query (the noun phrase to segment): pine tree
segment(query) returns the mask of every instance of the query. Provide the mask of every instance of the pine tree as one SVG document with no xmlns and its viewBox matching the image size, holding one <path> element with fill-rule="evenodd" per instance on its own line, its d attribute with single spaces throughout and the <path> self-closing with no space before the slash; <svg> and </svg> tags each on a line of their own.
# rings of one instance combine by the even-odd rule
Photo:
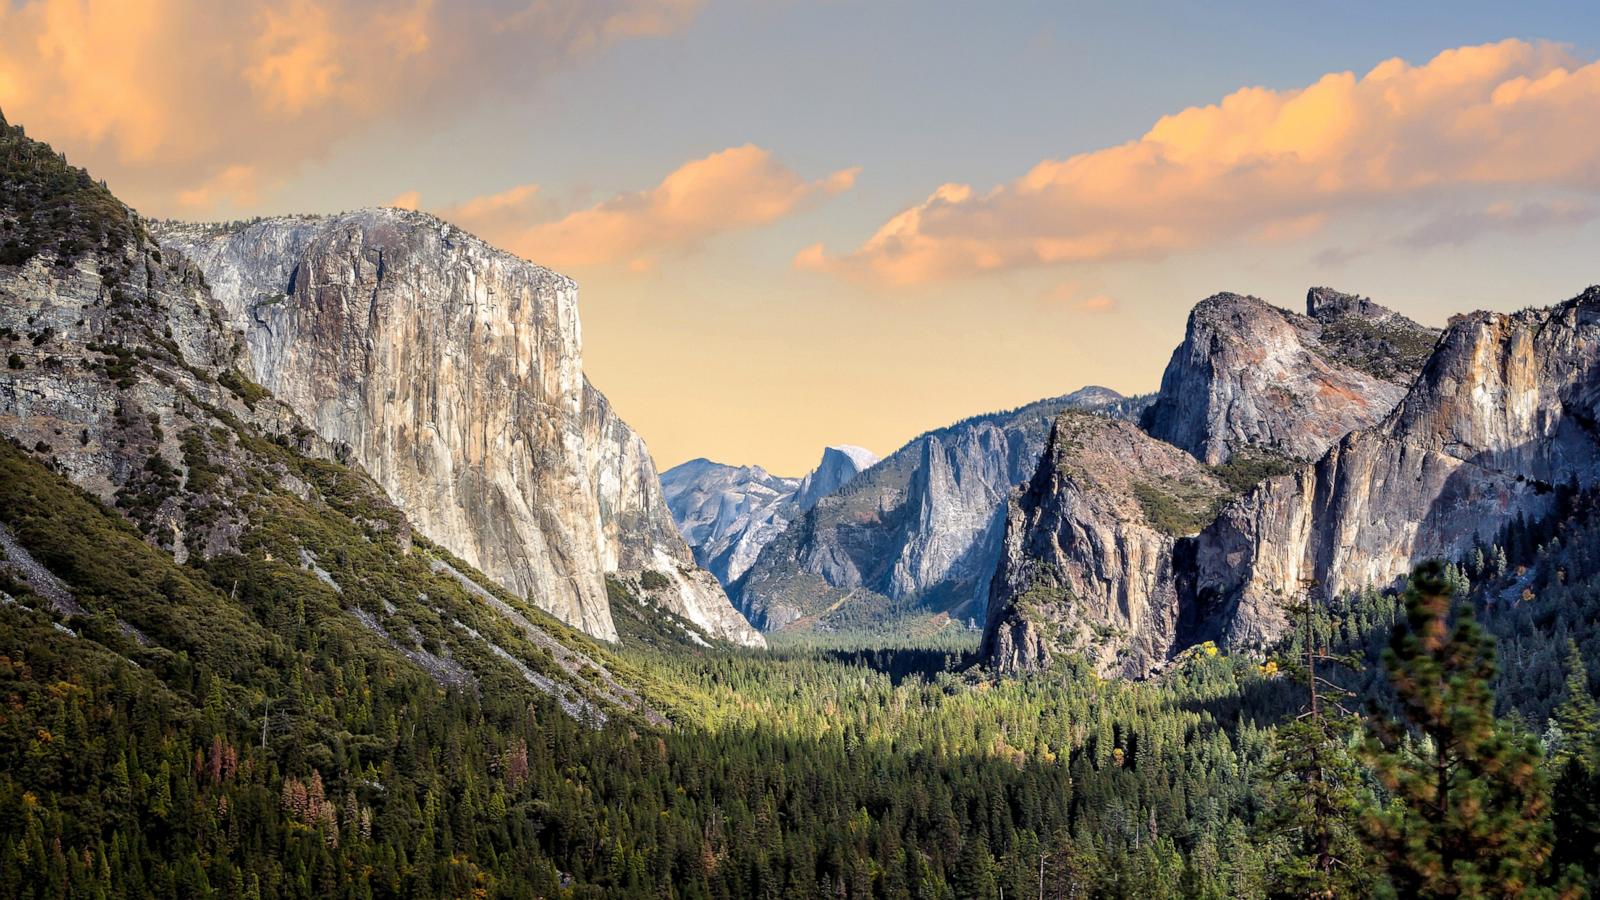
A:
<svg viewBox="0 0 1600 900">
<path fill-rule="evenodd" d="M 1567 696 L 1554 714 L 1551 728 L 1559 737 L 1553 744 L 1550 766 L 1555 780 L 1553 819 L 1555 836 L 1552 866 L 1574 884 L 1584 883 L 1591 895 L 1600 892 L 1600 711 L 1588 689 L 1587 668 L 1575 644 L 1569 642 Z"/>
<path fill-rule="evenodd" d="M 1301 715 L 1277 731 L 1275 752 L 1268 764 L 1271 795 L 1265 820 L 1268 830 L 1288 837 L 1289 853 L 1273 861 L 1269 878 L 1275 895 L 1310 898 L 1350 897 L 1365 894 L 1368 875 L 1362 863 L 1363 849 L 1358 835 L 1361 771 L 1348 749 L 1358 720 L 1343 703 L 1355 694 L 1328 676 L 1338 667 L 1355 671 L 1359 661 L 1333 653 L 1317 623 L 1317 610 L 1309 600 L 1309 585 L 1306 600 L 1290 610 L 1301 623 L 1300 653 L 1282 667 L 1286 673 L 1306 686 L 1307 699 Z"/>
<path fill-rule="evenodd" d="M 1553 722 L 1560 732 L 1560 744 L 1553 748 L 1551 762 L 1554 769 L 1559 772 L 1572 760 L 1586 760 L 1595 736 L 1600 712 L 1589 690 L 1587 667 L 1575 643 L 1568 641 L 1566 697 L 1555 713 Z"/>
<path fill-rule="evenodd" d="M 1399 895 L 1414 897 L 1509 897 L 1533 895 L 1551 851 L 1546 788 L 1535 741 L 1502 728 L 1493 715 L 1494 652 L 1492 639 L 1481 630 L 1467 605 L 1454 606 L 1442 563 L 1427 562 L 1413 572 L 1405 597 L 1405 618 L 1394 633 L 1383 663 L 1399 704 L 1399 722 L 1375 714 L 1371 719 L 1375 739 L 1367 747 L 1376 772 L 1394 798 L 1387 808 L 1369 819 L 1371 835 Z"/>
<path fill-rule="evenodd" d="M 952 887 L 958 900 L 994 900 L 998 895 L 994 860 L 987 842 L 980 836 L 967 841 L 956 867 Z"/>
</svg>

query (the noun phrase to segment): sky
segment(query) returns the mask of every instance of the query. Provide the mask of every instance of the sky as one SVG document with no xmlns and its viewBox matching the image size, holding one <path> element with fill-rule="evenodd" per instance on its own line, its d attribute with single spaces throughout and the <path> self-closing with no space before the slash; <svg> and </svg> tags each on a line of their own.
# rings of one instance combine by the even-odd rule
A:
<svg viewBox="0 0 1600 900">
<path fill-rule="evenodd" d="M 201 0 L 0 0 L 0 111 L 93 172 L 145 215 L 207 220 L 397 204 L 429 211 L 579 282 L 585 369 L 666 468 L 697 456 L 803 475 L 828 444 L 856 444 L 886 455 L 923 430 L 1097 383 L 1131 394 L 1155 389 L 1193 303 L 1225 289 L 1297 309 L 1312 284 L 1365 294 L 1430 325 L 1472 308 L 1509 310 L 1561 301 L 1600 279 L 1600 12 L 1587 3 L 1161 3 L 634 0 L 296 0 L 218 4 Z"/>
</svg>

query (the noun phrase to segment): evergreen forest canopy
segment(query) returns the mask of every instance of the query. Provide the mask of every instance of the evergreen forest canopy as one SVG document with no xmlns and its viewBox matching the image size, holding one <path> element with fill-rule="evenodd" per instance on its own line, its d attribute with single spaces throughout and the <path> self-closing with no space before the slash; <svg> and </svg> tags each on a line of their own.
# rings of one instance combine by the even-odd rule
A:
<svg viewBox="0 0 1600 900">
<path fill-rule="evenodd" d="M 1600 880 L 1600 737 L 1591 676 L 1600 647 L 1600 526 L 1591 497 L 1572 497 L 1549 523 L 1520 524 L 1462 565 L 1423 567 L 1403 596 L 1371 592 L 1331 605 L 1305 605 L 1294 638 L 1265 661 L 1197 648 L 1168 676 L 1142 683 L 1102 680 L 1075 663 L 1032 677 L 995 681 L 953 650 L 784 648 L 766 654 L 685 643 L 638 603 L 623 617 L 624 649 L 610 652 L 568 632 L 676 721 L 658 728 L 637 716 L 579 717 L 508 682 L 447 691 L 417 668 L 358 641 L 312 580 L 262 578 L 267 552 L 190 568 L 148 548 L 127 524 L 16 448 L 0 445 L 0 522 L 82 597 L 99 598 L 148 629 L 185 627 L 137 606 L 140 591 L 221 612 L 176 655 L 141 649 L 100 614 L 60 617 L 12 578 L 1 606 L 0 892 L 7 896 L 1000 897 L 1579 896 Z M 204 646 L 267 644 L 270 660 L 232 667 Z"/>
</svg>

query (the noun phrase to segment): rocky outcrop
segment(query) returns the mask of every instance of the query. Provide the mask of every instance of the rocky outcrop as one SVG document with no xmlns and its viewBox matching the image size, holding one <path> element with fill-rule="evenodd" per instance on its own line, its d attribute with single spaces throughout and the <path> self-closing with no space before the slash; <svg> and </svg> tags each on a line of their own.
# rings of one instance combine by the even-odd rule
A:
<svg viewBox="0 0 1600 900">
<path fill-rule="evenodd" d="M 751 645 L 762 640 L 732 608 L 715 580 L 697 568 L 667 514 L 647 448 L 583 376 L 576 285 L 563 276 L 516 258 L 426 214 L 384 208 L 334 216 L 266 219 L 239 227 L 167 226 L 160 233 L 165 244 L 196 260 L 224 308 L 226 321 L 243 332 L 253 378 L 299 413 L 318 435 L 349 453 L 399 504 L 421 532 L 538 606 L 598 637 L 616 639 L 604 580 L 609 573 L 630 580 L 652 600 L 718 636 Z"/>
<path fill-rule="evenodd" d="M 1553 510 L 1559 487 L 1600 483 L 1600 287 L 1561 305 L 1514 314 L 1478 313 L 1454 319 L 1398 404 L 1376 425 L 1343 435 L 1315 461 L 1263 479 L 1212 516 L 1197 491 L 1190 509 L 1152 499 L 1149 472 L 1203 486 L 1208 474 L 1227 482 L 1238 474 L 1238 460 L 1179 475 L 1161 451 L 1113 444 L 1109 435 L 1056 439 L 1029 487 L 1012 505 L 983 647 L 989 664 L 1008 670 L 1045 665 L 1062 649 L 1085 654 L 1103 670 L 1140 677 L 1195 643 L 1209 640 L 1237 649 L 1270 645 L 1286 632 L 1284 604 L 1313 584 L 1318 597 L 1392 586 L 1417 563 L 1430 557 L 1461 558 L 1519 518 L 1536 520 Z M 1321 339 L 1351 359 L 1395 359 L 1377 346 L 1366 325 L 1395 322 L 1366 300 L 1312 291 L 1311 311 L 1334 323 L 1361 316 L 1360 335 Z M 1215 367 L 1218 383 L 1248 384 L 1251 377 L 1224 371 L 1226 365 L 1258 365 L 1260 357 L 1236 355 L 1224 341 Z M 1131 482 L 1145 528 L 1169 520 L 1172 541 L 1152 540 L 1125 500 Z"/>
<path fill-rule="evenodd" d="M 820 502 L 768 545 L 734 588 L 736 601 L 752 622 L 769 631 L 799 623 L 829 626 L 832 621 L 874 622 L 907 610 L 981 618 L 1004 532 L 1004 505 L 1014 486 L 1033 475 L 1055 416 L 1067 408 L 1094 409 L 1107 416 L 1135 417 L 1143 403 L 1104 388 L 1086 388 L 1076 393 L 1035 403 L 1012 411 L 978 416 L 916 438 Z"/>
<path fill-rule="evenodd" d="M 28 450 L 100 500 L 121 510 L 150 542 L 172 553 L 179 561 L 237 549 L 246 513 L 211 486 L 250 478 L 210 446 L 241 420 L 303 451 L 325 451 L 295 433 L 293 413 L 268 398 L 241 398 L 234 374 L 244 349 L 221 324 L 223 313 L 205 286 L 201 272 L 181 257 L 165 253 L 145 234 L 143 222 L 82 171 L 70 169 L 48 149 L 0 123 L 0 152 L 14 168 L 0 184 L 0 234 L 13 235 L 13 223 L 30 220 L 36 229 L 51 221 L 101 234 L 96 246 L 72 245 L 66 231 L 32 233 L 32 254 L 10 253 L 0 265 L 0 380 L 0 434 Z M 204 479 L 190 475 L 193 460 L 213 458 Z M 58 192 L 53 196 L 29 193 L 29 184 Z M 37 173 L 32 178 L 15 173 L 31 162 Z M 47 218 L 33 204 L 49 205 L 56 213 Z"/>
<path fill-rule="evenodd" d="M 296 413 L 238 370 L 250 360 L 198 267 L 150 238 L 147 225 L 88 175 L 0 119 L 0 354 L 7 360 L 0 372 L 0 574 L 9 575 L 5 602 L 58 613 L 55 633 L 168 675 L 200 668 L 226 679 L 316 665 L 313 655 L 284 647 L 333 647 L 337 663 L 398 677 L 395 666 L 414 666 L 444 689 L 469 691 L 526 684 L 528 702 L 545 693 L 575 718 L 595 726 L 618 714 L 660 726 L 668 720 L 611 673 L 615 658 L 436 547 L 415 540 L 410 522 L 367 473 L 337 461 L 349 451 L 319 438 Z M 704 643 L 698 629 L 654 606 L 629 602 L 630 613 L 681 647 Z"/>
<path fill-rule="evenodd" d="M 1594 485 L 1600 475 L 1600 291 L 1595 288 L 1559 306 L 1513 314 L 1477 313 L 1454 320 L 1405 399 L 1380 426 L 1346 436 L 1313 465 L 1268 481 L 1227 510 L 1194 541 L 1192 570 L 1180 573 L 1189 602 L 1185 641 L 1215 638 L 1234 646 L 1259 645 L 1284 633 L 1282 599 L 1304 581 L 1314 581 L 1326 595 L 1392 584 L 1420 560 L 1431 557 L 1459 559 L 1480 542 L 1488 545 L 1515 517 L 1538 518 L 1551 510 L 1557 485 Z"/>
<path fill-rule="evenodd" d="M 1151 435 L 1185 449 L 1208 464 L 1224 463 L 1242 448 L 1268 452 L 1295 459 L 1313 459 L 1348 432 L 1377 423 L 1398 403 L 1438 334 L 1366 299 L 1322 288 L 1313 288 L 1307 296 L 1307 315 L 1300 316 L 1251 297 L 1222 292 L 1201 302 L 1191 312 L 1184 341 L 1175 351 L 1163 376 L 1160 393 L 1142 422 Z"/>
<path fill-rule="evenodd" d="M 1206 467 L 1178 448 L 1154 439 L 1130 423 L 1067 410 L 1058 417 L 1034 477 L 1012 497 L 1007 509 L 1003 547 L 992 583 L 981 655 L 1002 673 L 1049 666 L 1053 656 L 1065 652 L 1083 655 L 1104 674 L 1143 675 L 1165 660 L 1177 638 L 1179 605 L 1172 573 L 1174 546 L 1181 534 L 1208 520 L 1227 493 L 1227 487 Z"/>
<path fill-rule="evenodd" d="M 802 479 L 775 477 L 759 466 L 734 467 L 699 458 L 665 471 L 661 479 L 668 507 L 698 561 L 725 585 L 733 584 L 750 566 L 762 550 L 794 519 L 876 462 L 878 457 L 861 448 L 846 445 L 826 448 L 819 466 Z"/>
<path fill-rule="evenodd" d="M 796 492 L 795 501 L 798 511 L 802 513 L 810 510 L 823 498 L 833 493 L 853 479 L 857 475 L 878 462 L 878 457 L 866 449 L 850 445 L 839 445 L 825 448 L 822 458 L 818 466 L 803 478 Z"/>
</svg>

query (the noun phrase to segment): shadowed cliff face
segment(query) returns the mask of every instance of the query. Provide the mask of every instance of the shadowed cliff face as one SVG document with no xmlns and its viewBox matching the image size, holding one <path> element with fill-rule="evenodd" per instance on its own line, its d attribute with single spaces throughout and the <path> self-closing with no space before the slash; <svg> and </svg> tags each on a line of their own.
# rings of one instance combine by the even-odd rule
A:
<svg viewBox="0 0 1600 900">
<path fill-rule="evenodd" d="M 1518 517 L 1537 518 L 1552 509 L 1557 484 L 1593 485 L 1600 470 L 1600 288 L 1566 303 L 1511 315 L 1479 312 L 1453 321 L 1400 401 L 1382 421 L 1339 437 L 1316 461 L 1261 481 L 1240 498 L 1192 518 L 1145 487 L 1134 488 L 1146 526 L 1164 518 L 1176 540 L 1158 541 L 1132 528 L 1120 484 L 1147 484 L 1170 475 L 1170 461 L 1151 449 L 1098 452 L 1110 436 L 1056 438 L 1028 489 L 1012 500 L 1003 557 L 996 575 L 984 647 L 990 664 L 1009 670 L 1048 664 L 1053 652 L 1086 652 L 1102 671 L 1140 676 L 1191 644 L 1210 639 L 1237 648 L 1270 644 L 1287 630 L 1282 606 L 1311 580 L 1327 595 L 1391 585 L 1424 558 L 1458 558 Z M 1232 367 L 1256 365 L 1256 357 L 1240 357 L 1224 342 L 1216 360 L 1201 360 L 1217 382 L 1247 384 Z M 1341 339 L 1340 352 L 1380 360 L 1394 358 L 1363 333 Z M 1337 315 L 1390 316 L 1342 295 L 1320 298 L 1312 300 L 1335 304 Z M 1224 465 L 1204 467 L 1213 476 L 1237 475 Z M 1182 500 L 1183 492 L 1169 489 L 1168 500 Z"/>
<path fill-rule="evenodd" d="M 583 376 L 576 285 L 560 275 L 513 257 L 427 215 L 385 208 L 335 216 L 269 219 L 236 229 L 167 228 L 162 239 L 197 261 L 248 347 L 253 377 L 294 409 L 325 439 L 344 447 L 402 507 L 421 532 L 544 609 L 598 637 L 616 638 L 603 578 L 610 572 L 633 581 L 650 599 L 723 637 L 745 643 L 761 642 L 708 574 L 698 569 L 666 513 L 648 450 Z"/>
<path fill-rule="evenodd" d="M 1130 423 L 1069 411 L 1059 415 L 1035 477 L 1009 502 L 1003 548 L 992 584 L 982 655 L 1002 672 L 1047 666 L 1055 653 L 1068 652 L 1084 655 L 1100 672 L 1141 676 L 1165 659 L 1177 638 L 1179 604 L 1171 572 L 1175 541 L 1196 522 L 1206 519 L 1228 492 L 1226 486 L 1191 455 L 1149 436 Z"/>
</svg>

